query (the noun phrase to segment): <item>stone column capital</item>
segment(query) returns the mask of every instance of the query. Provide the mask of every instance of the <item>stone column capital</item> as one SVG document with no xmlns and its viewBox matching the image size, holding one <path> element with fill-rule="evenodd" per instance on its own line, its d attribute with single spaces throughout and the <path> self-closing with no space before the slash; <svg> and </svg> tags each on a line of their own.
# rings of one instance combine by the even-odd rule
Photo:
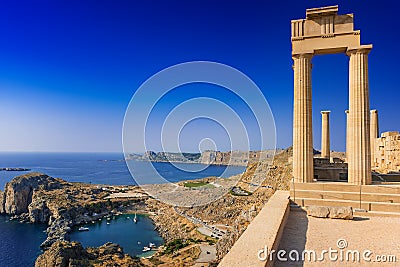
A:
<svg viewBox="0 0 400 267">
<path fill-rule="evenodd" d="M 307 58 L 311 60 L 314 55 L 314 53 L 310 53 L 312 52 L 308 53 L 294 54 L 292 54 L 292 59 L 294 59 Z"/>
<path fill-rule="evenodd" d="M 345 113 L 348 114 L 349 114 L 349 110 L 345 110 Z"/>
<path fill-rule="evenodd" d="M 371 45 L 373 44 L 368 44 L 370 45 L 363 45 L 356 47 L 351 47 L 347 48 L 346 55 L 351 56 L 353 54 L 368 54 L 371 50 L 373 46 Z"/>
<path fill-rule="evenodd" d="M 322 116 L 323 115 L 325 114 L 329 115 L 331 111 L 321 111 Z"/>
<path fill-rule="evenodd" d="M 370 109 L 370 113 L 375 113 L 379 112 L 375 109 L 371 110 Z"/>
</svg>

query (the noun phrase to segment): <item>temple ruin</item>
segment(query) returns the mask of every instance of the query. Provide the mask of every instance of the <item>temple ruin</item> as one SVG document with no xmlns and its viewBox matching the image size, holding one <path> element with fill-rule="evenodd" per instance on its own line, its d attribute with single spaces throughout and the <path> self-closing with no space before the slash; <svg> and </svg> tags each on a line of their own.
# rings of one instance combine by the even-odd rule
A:
<svg viewBox="0 0 400 267">
<path fill-rule="evenodd" d="M 349 108 L 346 137 L 347 141 L 348 183 L 355 184 L 371 184 L 371 146 L 368 74 L 368 55 L 373 45 L 360 45 L 360 30 L 354 30 L 354 18 L 353 14 L 338 15 L 338 5 L 320 8 L 306 9 L 306 19 L 291 20 L 292 57 L 294 61 L 294 108 L 293 131 L 293 174 L 295 182 L 300 183 L 314 182 L 312 119 L 312 90 L 311 73 L 313 56 L 318 55 L 344 53 L 349 56 Z M 326 147 L 327 138 L 323 144 L 324 150 L 323 156 L 327 156 Z"/>
</svg>

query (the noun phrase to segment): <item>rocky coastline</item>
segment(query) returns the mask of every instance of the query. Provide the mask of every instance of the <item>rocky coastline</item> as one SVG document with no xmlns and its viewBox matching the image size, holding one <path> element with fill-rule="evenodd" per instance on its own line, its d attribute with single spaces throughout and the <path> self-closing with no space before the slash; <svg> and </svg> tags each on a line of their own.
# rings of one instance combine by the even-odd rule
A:
<svg viewBox="0 0 400 267">
<path fill-rule="evenodd" d="M 252 151 L 237 151 L 227 152 L 206 150 L 201 153 L 188 153 L 166 152 L 162 152 L 146 151 L 143 155 L 139 154 L 131 153 L 126 156 L 126 160 L 146 161 L 157 162 L 191 163 L 197 163 L 209 165 L 234 166 L 247 166 L 252 163 L 269 159 L 272 159 L 277 152 L 281 152 L 281 150 L 278 149 L 274 150 Z"/>
<path fill-rule="evenodd" d="M 184 190 L 193 195 L 200 191 L 203 195 L 212 195 L 213 190 L 220 190 L 225 184 L 230 186 L 231 180 L 236 182 L 236 186 L 246 191 L 251 191 L 256 181 L 260 181 L 258 189 L 247 195 L 240 195 L 234 194 L 230 191 L 218 199 L 205 205 L 186 207 L 179 207 L 167 204 L 147 194 L 144 189 L 136 186 L 111 186 L 69 182 L 40 173 L 30 173 L 16 177 L 6 184 L 4 192 L 0 192 L 0 213 L 9 215 L 12 219 L 22 222 L 47 224 L 47 238 L 42 244 L 43 253 L 37 260 L 37 266 L 45 262 L 56 261 L 69 264 L 50 265 L 46 266 L 108 266 L 93 264 L 106 259 L 117 258 L 121 264 L 116 266 L 155 266 L 162 265 L 171 266 L 178 262 L 182 266 L 190 266 L 195 263 L 201 252 L 201 246 L 212 246 L 216 250 L 215 259 L 211 261 L 210 266 L 217 263 L 223 257 L 263 206 L 276 189 L 288 189 L 291 175 L 291 165 L 288 160 L 291 154 L 291 150 L 287 150 L 276 156 L 274 161 L 266 161 L 250 164 L 238 181 L 236 177 L 218 179 L 214 178 L 206 178 L 195 181 L 203 184 L 218 183 L 218 186 L 199 188 L 188 188 Z M 113 245 L 104 245 L 113 247 L 108 254 L 98 252 L 100 247 L 90 251 L 75 242 L 70 242 L 69 234 L 73 227 L 108 216 L 131 212 L 138 211 L 149 214 L 155 224 L 155 228 L 165 241 L 165 246 L 160 248 L 151 259 L 138 259 L 123 255 L 123 251 Z M 170 185 L 150 185 L 161 192 L 166 190 Z M 84 255 L 85 261 L 76 264 L 75 255 Z M 181 244 L 178 248 L 173 244 Z"/>
<path fill-rule="evenodd" d="M 0 192 L 0 213 L 9 215 L 11 220 L 17 220 L 21 222 L 47 224 L 47 239 L 40 245 L 44 251 L 57 241 L 69 241 L 69 234 L 74 226 L 86 223 L 104 217 L 122 213 L 128 210 L 139 209 L 144 209 L 146 196 L 143 194 L 138 197 L 125 199 L 121 198 L 106 198 L 115 192 L 119 192 L 124 190 L 131 192 L 136 190 L 136 187 L 128 187 L 116 186 L 110 187 L 80 183 L 70 183 L 60 179 L 54 178 L 42 173 L 29 173 L 24 175 L 18 176 L 6 184 L 4 192 Z"/>
<path fill-rule="evenodd" d="M 97 248 L 83 248 L 81 244 L 77 242 L 57 241 L 47 250 L 36 259 L 35 267 L 42 267 L 44 266 L 49 267 L 96 266 L 143 266 L 138 258 L 134 258 L 124 253 L 123 249 L 117 244 L 107 243 Z"/>
</svg>

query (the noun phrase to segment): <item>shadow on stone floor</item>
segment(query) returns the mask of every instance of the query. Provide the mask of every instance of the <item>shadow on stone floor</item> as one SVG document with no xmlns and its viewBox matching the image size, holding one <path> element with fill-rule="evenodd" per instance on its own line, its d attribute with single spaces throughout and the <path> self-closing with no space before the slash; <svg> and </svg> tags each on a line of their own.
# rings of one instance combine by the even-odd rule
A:
<svg viewBox="0 0 400 267">
<path fill-rule="evenodd" d="M 302 258 L 302 253 L 305 249 L 305 245 L 307 240 L 308 220 L 306 212 L 302 211 L 291 211 L 289 215 L 288 220 L 284 229 L 282 237 L 280 242 L 278 251 L 283 250 L 287 253 L 283 256 L 288 259 L 285 261 L 279 261 L 275 252 L 275 261 L 274 266 L 303 266 L 304 262 L 300 259 Z M 294 261 L 289 258 L 290 254 L 293 259 L 297 257 L 296 253 L 297 251 L 299 256 L 299 261 Z M 290 252 L 295 250 L 296 252 Z"/>
</svg>

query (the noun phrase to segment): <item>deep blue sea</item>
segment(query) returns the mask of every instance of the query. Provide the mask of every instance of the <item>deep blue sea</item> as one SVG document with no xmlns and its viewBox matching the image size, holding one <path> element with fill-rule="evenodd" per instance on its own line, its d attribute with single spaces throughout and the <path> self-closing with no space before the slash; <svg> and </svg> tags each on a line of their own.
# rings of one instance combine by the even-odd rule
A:
<svg viewBox="0 0 400 267">
<path fill-rule="evenodd" d="M 15 167 L 28 168 L 32 171 L 40 172 L 72 182 L 82 182 L 98 184 L 132 185 L 136 184 L 128 169 L 121 153 L 11 153 L 1 152 L 0 157 L 0 167 Z M 109 241 L 121 244 L 125 252 L 134 256 L 142 253 L 142 248 L 150 242 L 160 245 L 162 240 L 154 229 L 151 219 L 144 216 L 139 216 L 139 222 L 134 224 L 123 216 L 111 221 L 109 225 L 104 221 L 89 225 L 90 231 L 86 232 L 76 232 L 72 234 L 72 240 L 79 241 L 85 246 L 99 246 Z M 33 266 L 36 258 L 41 252 L 39 246 L 46 239 L 45 226 L 39 225 L 22 224 L 14 221 L 9 221 L 7 216 L 0 215 L 0 266 Z M 165 178 L 171 182 L 194 179 L 210 176 L 228 177 L 243 172 L 245 167 L 231 167 L 227 170 L 225 166 L 208 166 L 197 164 L 185 164 L 153 163 L 154 168 Z M 145 180 L 152 184 L 152 178 L 145 167 L 146 163 L 142 162 L 128 162 L 134 164 L 135 174 L 141 177 L 141 181 Z M 6 183 L 16 176 L 27 173 L 28 172 L 12 172 L 0 171 L 0 188 L 3 189 Z M 193 170 L 204 168 L 200 173 Z M 179 168 L 192 170 L 193 171 L 183 171 Z"/>
<path fill-rule="evenodd" d="M 0 266 L 4 267 L 8 266 L 12 267 L 27 266 L 34 266 L 35 259 L 40 253 L 41 255 L 40 245 L 46 238 L 46 233 L 42 231 L 46 229 L 46 225 L 34 225 L 22 223 L 15 221 L 9 221 L 9 216 L 0 215 Z"/>
<path fill-rule="evenodd" d="M 51 176 L 73 182 L 83 182 L 99 184 L 132 185 L 136 184 L 130 173 L 121 153 L 9 153 L 2 152 L 0 155 L 0 167 L 15 167 L 28 168 L 32 171 L 42 172 Z M 200 164 L 196 164 L 174 163 L 174 164 L 154 162 L 153 165 L 158 172 L 164 177 L 171 182 L 176 182 L 182 180 L 196 179 L 209 176 L 219 176 L 228 177 L 240 173 L 244 171 L 244 167 L 208 166 Z M 147 163 L 138 161 L 128 161 L 129 164 L 135 164 L 135 173 L 141 176 L 141 181 L 147 179 L 151 184 L 153 179 L 149 175 L 146 168 Z M 6 182 L 10 181 L 14 177 L 28 172 L 0 171 L 0 189 L 4 188 Z M 205 168 L 205 169 L 199 172 L 193 171 L 183 171 L 180 169 L 188 169 L 195 170 Z"/>
</svg>

